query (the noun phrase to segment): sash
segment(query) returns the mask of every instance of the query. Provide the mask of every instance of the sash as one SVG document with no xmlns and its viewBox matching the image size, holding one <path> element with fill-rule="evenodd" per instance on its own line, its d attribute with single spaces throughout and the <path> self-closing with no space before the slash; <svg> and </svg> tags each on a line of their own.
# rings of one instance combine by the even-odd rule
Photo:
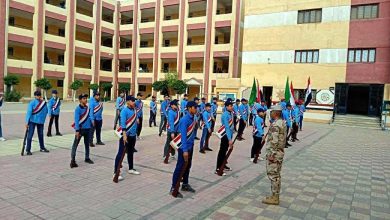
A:
<svg viewBox="0 0 390 220">
<path fill-rule="evenodd" d="M 138 110 L 136 111 L 141 111 L 143 108 L 143 103 L 144 102 L 140 101 L 140 107 L 136 109 Z"/>
<path fill-rule="evenodd" d="M 174 121 L 174 127 L 179 123 L 180 119 L 180 114 L 178 110 L 176 113 L 176 115 Z M 168 121 L 166 128 L 167 126 L 167 129 L 170 129 L 170 125 L 171 126 Z"/>
<path fill-rule="evenodd" d="M 181 134 L 177 135 L 170 143 L 170 146 L 174 148 L 175 149 L 179 149 L 182 145 L 181 138 Z M 193 135 L 196 122 L 196 120 L 194 120 L 194 121 L 187 129 L 187 140 Z"/>
<path fill-rule="evenodd" d="M 100 111 L 103 107 L 103 102 L 102 104 L 100 101 L 98 105 L 94 107 L 94 114 L 95 114 Z"/>
<path fill-rule="evenodd" d="M 158 111 L 157 110 L 157 104 L 156 106 L 155 102 L 153 106 L 150 106 L 150 110 L 154 112 Z"/>
<path fill-rule="evenodd" d="M 52 106 L 52 110 L 55 111 L 57 109 L 59 102 L 59 100 L 61 99 L 57 98 L 56 103 Z"/>
<path fill-rule="evenodd" d="M 226 135 L 226 129 L 224 125 L 222 125 L 218 130 L 216 133 L 216 136 L 221 139 Z M 231 127 L 233 123 L 233 119 L 232 117 L 229 121 L 229 127 Z"/>
<path fill-rule="evenodd" d="M 119 107 L 122 107 L 124 105 L 125 101 L 123 98 L 122 99 L 119 103 Z"/>
<path fill-rule="evenodd" d="M 133 115 L 128 119 L 126 121 L 126 126 L 125 130 L 127 131 L 133 127 L 136 121 L 137 111 L 135 111 Z M 123 130 L 121 126 L 120 126 L 115 130 L 115 134 L 119 137 L 117 138 L 122 138 L 123 134 Z"/>
<path fill-rule="evenodd" d="M 79 123 L 80 127 L 81 130 L 81 125 L 87 120 L 89 111 L 89 106 L 87 106 L 86 111 L 84 111 L 80 117 Z M 74 121 L 72 125 L 71 124 L 72 128 L 75 128 L 75 124 Z"/>
<path fill-rule="evenodd" d="M 203 129 L 205 125 L 205 123 L 202 119 L 201 126 L 200 124 L 201 129 Z M 207 120 L 208 123 L 210 123 L 212 119 L 210 115 L 209 118 Z"/>
<path fill-rule="evenodd" d="M 42 100 L 41 99 L 37 106 L 33 109 L 32 114 L 33 115 L 40 113 L 45 106 L 46 106 L 46 102 Z"/>
</svg>

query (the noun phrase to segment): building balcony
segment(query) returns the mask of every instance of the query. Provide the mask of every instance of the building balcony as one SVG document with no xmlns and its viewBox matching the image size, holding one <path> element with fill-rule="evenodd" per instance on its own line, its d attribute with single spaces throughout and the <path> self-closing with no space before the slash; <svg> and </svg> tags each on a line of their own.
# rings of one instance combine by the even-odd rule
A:
<svg viewBox="0 0 390 220">
<path fill-rule="evenodd" d="M 195 17 L 193 18 L 188 18 L 186 23 L 189 24 L 195 24 L 202 23 L 206 23 L 207 19 L 207 17 Z"/>
<path fill-rule="evenodd" d="M 45 34 L 44 36 L 44 40 L 52 41 L 53 42 L 64 43 L 65 41 L 65 37 L 57 36 L 49 34 Z"/>
<path fill-rule="evenodd" d="M 205 45 L 187 45 L 189 46 L 185 46 L 185 51 L 188 52 L 201 52 L 205 51 L 206 48 Z"/>
<path fill-rule="evenodd" d="M 215 44 L 212 46 L 214 51 L 229 51 L 233 48 L 231 48 L 231 44 L 229 43 L 227 44 Z"/>
<path fill-rule="evenodd" d="M 109 77 L 113 77 L 113 72 L 112 71 L 100 70 L 99 72 L 99 76 Z"/>
<path fill-rule="evenodd" d="M 139 48 L 138 51 L 139 54 L 146 53 L 154 53 L 154 47 L 149 47 L 147 48 Z"/>
<path fill-rule="evenodd" d="M 233 7 L 232 8 L 233 0 L 217 0 L 217 5 L 216 14 L 219 15 L 223 15 L 227 14 L 231 16 L 232 11 Z"/>
<path fill-rule="evenodd" d="M 155 22 L 153 21 L 154 22 L 140 23 L 139 26 L 140 29 L 147 28 L 154 28 L 155 26 Z"/>
<path fill-rule="evenodd" d="M 101 52 L 104 52 L 110 54 L 114 54 L 114 48 L 103 46 L 101 46 L 100 49 Z"/>
<path fill-rule="evenodd" d="M 35 0 L 14 0 L 12 1 L 18 2 L 29 5 L 30 6 L 35 6 L 35 2 L 34 4 Z"/>
<path fill-rule="evenodd" d="M 7 66 L 10 67 L 20 68 L 33 69 L 34 66 L 32 61 L 24 60 L 15 59 L 11 57 L 7 59 Z"/>
<path fill-rule="evenodd" d="M 62 72 L 66 72 L 67 67 L 60 65 L 52 64 L 44 63 L 43 68 L 45 70 L 51 71 Z"/>
<path fill-rule="evenodd" d="M 118 78 L 131 78 L 132 74 L 130 71 L 130 73 L 128 72 L 119 72 L 118 74 Z M 130 82 L 131 82 L 131 80 L 127 81 Z"/>
<path fill-rule="evenodd" d="M 8 26 L 8 33 L 19 35 L 20 35 L 22 34 L 20 33 L 24 33 L 22 35 L 24 36 L 32 36 L 30 37 L 34 36 L 34 32 L 31 30 L 26 29 L 21 27 L 13 26 Z"/>
<path fill-rule="evenodd" d="M 77 19 L 91 23 L 95 23 L 94 18 L 80 13 L 76 13 L 76 19 Z"/>
<path fill-rule="evenodd" d="M 174 19 L 176 20 L 164 20 L 161 22 L 162 26 L 169 26 L 178 25 L 180 24 L 180 20 L 178 19 Z"/>
<path fill-rule="evenodd" d="M 133 30 L 134 25 L 132 24 L 124 24 L 120 25 L 120 30 L 122 31 L 126 31 Z"/>
<path fill-rule="evenodd" d="M 78 40 L 75 40 L 75 46 L 78 47 L 87 49 L 92 50 L 93 50 L 93 44 L 91 43 Z"/>
<path fill-rule="evenodd" d="M 133 50 L 132 48 L 122 48 L 124 49 L 119 49 L 119 53 L 120 55 L 123 54 L 132 54 Z"/>
<path fill-rule="evenodd" d="M 189 4 L 188 14 L 188 18 L 203 17 L 205 17 L 207 12 L 207 0 L 204 0 L 200 1 L 187 3 Z"/>
<path fill-rule="evenodd" d="M 177 53 L 179 49 L 178 46 L 171 46 L 169 47 L 160 47 L 160 52 L 163 53 Z"/>
<path fill-rule="evenodd" d="M 232 14 L 220 14 L 215 16 L 215 21 L 231 21 L 232 19 Z"/>
<path fill-rule="evenodd" d="M 112 23 L 102 20 L 101 22 L 101 26 L 112 30 L 115 30 L 115 25 Z"/>
<path fill-rule="evenodd" d="M 93 75 L 92 73 L 92 69 L 78 67 L 74 67 L 74 72 L 77 74 L 81 74 L 88 75 L 92 76 Z"/>
<path fill-rule="evenodd" d="M 57 5 L 47 4 L 46 2 L 45 9 L 48 11 L 62 15 L 67 16 L 65 6 L 63 7 L 59 5 Z M 59 0 L 58 2 L 60 2 Z"/>
</svg>

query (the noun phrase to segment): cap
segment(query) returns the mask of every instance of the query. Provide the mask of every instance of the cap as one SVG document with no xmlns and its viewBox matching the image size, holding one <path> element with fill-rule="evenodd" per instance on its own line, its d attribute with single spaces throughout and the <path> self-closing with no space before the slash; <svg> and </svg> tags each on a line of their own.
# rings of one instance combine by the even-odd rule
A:
<svg viewBox="0 0 390 220">
<path fill-rule="evenodd" d="M 99 95 L 101 94 L 97 91 L 96 90 L 93 94 L 93 96 Z"/>
<path fill-rule="evenodd" d="M 241 102 L 243 102 L 247 101 L 244 97 L 243 99 L 242 97 Z"/>
<path fill-rule="evenodd" d="M 206 100 L 206 98 L 204 97 L 202 97 L 201 100 Z"/>
<path fill-rule="evenodd" d="M 83 99 L 84 98 L 88 98 L 88 94 L 83 94 L 83 93 L 79 95 L 79 100 Z"/>
<path fill-rule="evenodd" d="M 57 90 L 52 90 L 52 94 L 58 94 Z"/>
<path fill-rule="evenodd" d="M 198 101 L 201 100 L 197 97 L 196 97 L 192 100 L 194 101 Z"/>
<path fill-rule="evenodd" d="M 257 113 L 264 112 L 264 109 L 263 108 L 259 108 L 257 111 Z"/>
<path fill-rule="evenodd" d="M 236 102 L 240 102 L 240 99 L 236 99 Z"/>
<path fill-rule="evenodd" d="M 233 103 L 230 98 L 230 101 L 229 99 L 223 104 L 226 106 L 233 105 Z"/>
<path fill-rule="evenodd" d="M 176 105 L 177 107 L 178 102 L 179 101 L 175 99 L 171 101 L 170 104 L 171 105 Z"/>
<path fill-rule="evenodd" d="M 231 103 L 232 99 L 230 98 L 229 98 L 225 101 L 230 101 Z"/>
<path fill-rule="evenodd" d="M 186 108 L 187 106 L 187 108 L 196 107 L 198 106 L 196 102 L 194 101 L 191 101 L 187 102 Z"/>
<path fill-rule="evenodd" d="M 291 105 L 292 104 L 288 103 L 287 102 L 286 107 L 291 107 Z"/>
<path fill-rule="evenodd" d="M 265 100 L 261 100 L 261 102 L 265 102 Z"/>
<path fill-rule="evenodd" d="M 137 97 L 140 96 L 142 97 L 143 95 L 141 93 L 137 93 Z"/>
<path fill-rule="evenodd" d="M 184 97 L 188 97 L 188 94 L 184 94 Z"/>
<path fill-rule="evenodd" d="M 214 100 L 218 100 L 217 97 L 213 97 L 212 99 Z"/>
<path fill-rule="evenodd" d="M 35 91 L 34 94 L 34 96 L 41 96 L 41 91 Z"/>
<path fill-rule="evenodd" d="M 136 98 L 132 96 L 127 96 L 126 99 L 126 101 L 131 101 L 135 102 L 136 100 Z"/>
<path fill-rule="evenodd" d="M 169 95 L 164 95 L 164 98 L 169 98 Z"/>
<path fill-rule="evenodd" d="M 271 111 L 282 111 L 282 106 L 278 105 L 275 105 L 271 107 Z"/>
<path fill-rule="evenodd" d="M 211 104 L 210 103 L 206 103 L 205 106 L 206 107 L 211 107 Z"/>
<path fill-rule="evenodd" d="M 152 99 L 155 99 L 157 97 L 153 96 L 152 95 Z"/>
</svg>

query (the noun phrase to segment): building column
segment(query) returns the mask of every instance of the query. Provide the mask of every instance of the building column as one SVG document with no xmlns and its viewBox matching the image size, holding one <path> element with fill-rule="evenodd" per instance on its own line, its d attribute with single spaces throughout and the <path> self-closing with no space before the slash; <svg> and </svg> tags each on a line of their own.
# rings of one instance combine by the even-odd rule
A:
<svg viewBox="0 0 390 220">
<path fill-rule="evenodd" d="M 185 22 L 186 12 L 185 14 L 187 1 L 185 0 L 181 0 L 180 3 L 179 20 L 180 18 L 179 31 L 179 40 L 178 38 L 179 51 L 177 57 L 178 55 L 178 77 L 181 81 L 182 78 L 183 70 L 183 59 L 185 55 L 183 51 L 184 51 L 184 47 L 185 41 L 184 35 L 186 31 Z"/>
<path fill-rule="evenodd" d="M 34 20 L 33 18 L 34 28 L 34 39 L 33 54 L 32 61 L 34 65 L 33 72 L 33 74 L 31 78 L 31 92 L 30 97 L 33 97 L 33 94 L 36 89 L 34 82 L 38 79 L 40 79 L 44 77 L 43 70 L 44 44 L 44 40 L 45 14 L 45 4 L 46 4 L 44 0 L 37 0 L 37 3 L 35 7 Z"/>
<path fill-rule="evenodd" d="M 75 27 L 76 17 L 75 19 L 76 13 L 76 1 L 66 1 L 67 5 L 68 11 L 66 30 L 66 34 L 68 42 L 66 45 L 66 52 L 65 64 L 67 67 L 67 72 L 65 73 L 63 89 L 63 98 L 69 98 L 72 96 L 72 92 L 69 88 L 74 79 L 74 62 L 75 52 L 74 54 L 75 46 L 74 48 L 75 40 Z"/>
<path fill-rule="evenodd" d="M 8 0 L 0 0 L 0 92 L 4 92 L 5 91 L 4 86 L 4 78 L 6 75 L 7 67 L 6 63 L 8 51 L 8 50 L 5 49 L 8 48 L 7 43 L 7 35 L 8 17 L 7 19 L 8 11 Z"/>
<path fill-rule="evenodd" d="M 202 91 L 200 91 L 201 95 L 204 95 L 209 96 L 209 88 L 210 82 L 209 84 L 210 72 L 210 68 L 212 68 L 212 65 L 210 65 L 211 59 L 212 61 L 211 54 L 211 47 L 213 42 L 211 39 L 213 28 L 213 9 L 214 1 L 207 1 L 207 11 L 206 32 L 206 49 L 205 53 L 204 70 L 203 90 L 203 94 L 202 93 Z"/>
<path fill-rule="evenodd" d="M 233 61 L 233 69 L 232 78 L 238 78 L 240 74 L 239 73 L 239 64 L 240 36 L 240 32 L 241 26 L 240 28 L 241 16 L 241 4 L 242 4 L 241 0 L 235 0 L 232 2 L 236 1 L 236 4 L 235 4 L 237 7 L 233 7 L 233 9 L 235 8 L 235 15 L 236 13 L 234 20 L 235 18 L 234 25 L 234 34 Z"/>
<path fill-rule="evenodd" d="M 139 0 L 134 0 L 133 15 L 133 22 L 134 28 L 133 26 L 132 46 L 133 50 L 132 55 L 132 69 L 131 88 L 131 94 L 135 95 L 137 83 L 136 84 L 137 70 L 138 72 L 137 64 L 138 64 L 137 60 L 138 56 L 137 55 L 138 39 L 138 27 L 139 17 L 138 19 L 139 13 L 138 14 L 139 8 Z"/>
<path fill-rule="evenodd" d="M 94 42 L 94 51 L 93 60 L 94 58 L 93 65 L 93 72 L 92 83 L 98 83 L 99 85 L 100 61 L 100 53 L 101 33 L 101 23 L 102 15 L 101 17 L 102 11 L 102 0 L 96 0 L 94 5 L 95 7 L 95 26 L 94 30 L 95 32 L 94 37 L 95 35 Z"/>
<path fill-rule="evenodd" d="M 154 75 L 152 83 L 158 80 L 158 72 L 159 74 L 161 68 L 159 68 L 159 66 L 161 62 L 159 62 L 160 60 L 159 49 L 161 44 L 160 37 L 161 27 L 160 23 L 161 19 L 161 4 L 162 0 L 158 0 L 156 1 L 155 10 L 155 22 L 154 41 L 154 54 L 153 69 Z M 153 91 L 153 87 L 152 89 L 153 95 L 156 95 L 156 91 Z"/>
<path fill-rule="evenodd" d="M 116 23 L 115 28 L 116 28 L 113 40 L 114 42 L 114 68 L 113 87 L 112 91 L 111 96 L 112 99 L 117 97 L 118 95 L 118 85 L 119 63 L 119 58 L 120 38 L 120 25 L 121 21 L 120 10 L 120 2 L 118 1 L 116 5 L 115 15 L 114 20 Z"/>
</svg>

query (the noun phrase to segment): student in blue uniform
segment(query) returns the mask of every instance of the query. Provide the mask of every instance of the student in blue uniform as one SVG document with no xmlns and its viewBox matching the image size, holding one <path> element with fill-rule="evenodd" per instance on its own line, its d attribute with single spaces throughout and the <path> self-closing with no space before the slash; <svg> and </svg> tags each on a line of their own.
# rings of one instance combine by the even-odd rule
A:
<svg viewBox="0 0 390 220">
<path fill-rule="evenodd" d="M 157 105 L 156 102 L 156 97 L 154 96 L 152 96 L 152 99 L 150 103 L 150 112 L 149 123 L 149 127 L 152 127 L 152 123 L 153 124 L 155 128 L 157 126 L 156 123 Z"/>
<path fill-rule="evenodd" d="M 138 117 L 139 123 L 137 127 L 137 139 L 140 140 L 140 135 L 142 130 L 143 120 L 143 107 L 142 94 L 140 93 L 137 94 L 137 99 L 135 104 L 136 104 L 137 115 Z"/>
<path fill-rule="evenodd" d="M 119 97 L 117 97 L 116 102 L 116 106 L 115 104 L 116 110 L 116 114 L 114 122 L 114 129 L 115 131 L 117 126 L 119 119 L 120 121 L 120 113 L 124 106 L 125 106 L 125 102 L 124 95 L 125 94 L 123 91 L 121 92 Z"/>
<path fill-rule="evenodd" d="M 25 120 L 26 124 L 26 129 L 28 129 L 27 141 L 26 150 L 27 155 L 32 155 L 31 150 L 32 136 L 33 138 L 35 127 L 37 127 L 37 130 L 40 147 L 40 152 L 48 152 L 50 151 L 46 149 L 44 145 L 44 137 L 43 133 L 44 125 L 48 111 L 48 109 L 45 101 L 42 99 L 40 91 L 35 91 L 34 93 L 35 99 L 31 101 L 30 102 L 28 106 Z"/>
<path fill-rule="evenodd" d="M 167 95 L 164 96 L 164 100 L 161 104 L 160 112 L 161 118 L 159 129 L 159 135 L 160 137 L 164 129 L 165 132 L 166 131 L 167 117 L 167 112 L 169 108 L 169 96 Z"/>
<path fill-rule="evenodd" d="M 114 165 L 114 176 L 120 165 L 121 167 L 120 161 L 123 154 L 125 153 L 127 154 L 127 160 L 129 167 L 128 174 L 138 175 L 141 173 L 134 169 L 134 165 L 133 161 L 134 155 L 134 149 L 136 142 L 137 128 L 139 121 L 136 114 L 135 105 L 136 99 L 132 96 L 126 96 L 126 105 L 121 112 L 120 125 L 122 128 L 122 136 L 119 141 L 119 146 Z M 123 180 L 123 176 L 119 175 L 118 179 L 119 181 Z M 125 151 L 126 148 L 126 152 Z"/>
<path fill-rule="evenodd" d="M 90 146 L 92 147 L 94 146 L 93 142 L 94 136 L 95 130 L 96 132 L 96 138 L 97 140 L 96 145 L 106 145 L 102 142 L 101 137 L 101 133 L 103 121 L 102 113 L 103 111 L 103 104 L 100 100 L 100 93 L 96 91 L 93 94 L 93 98 L 91 98 L 89 107 L 90 109 L 90 113 L 92 125 L 93 125 L 90 130 Z"/>
<path fill-rule="evenodd" d="M 217 104 L 218 99 L 215 97 L 213 97 L 211 105 L 211 110 L 213 118 L 211 126 L 211 131 L 213 132 L 215 127 L 215 123 L 217 118 L 218 102 Z"/>
<path fill-rule="evenodd" d="M 233 105 L 234 121 L 234 131 L 238 132 L 237 131 L 237 126 L 239 119 L 238 121 L 239 113 L 240 99 L 236 99 L 236 103 Z"/>
<path fill-rule="evenodd" d="M 175 138 L 177 134 L 180 117 L 180 113 L 178 110 L 178 100 L 174 100 L 170 102 L 170 107 L 168 111 L 168 115 L 167 132 L 167 137 L 166 142 L 164 146 L 164 158 L 170 153 L 173 160 L 175 153 L 175 149 L 174 149 L 170 146 L 170 142 Z M 168 163 L 168 161 L 164 160 L 164 162 Z"/>
<path fill-rule="evenodd" d="M 259 108 L 257 111 L 257 115 L 255 118 L 253 128 L 253 144 L 251 150 L 251 160 L 250 160 L 252 163 L 257 153 L 261 154 L 261 150 L 262 146 L 261 145 L 264 134 L 264 119 L 263 121 L 264 115 L 264 110 L 263 108 Z M 262 160 L 264 159 L 260 157 L 257 159 Z"/>
<path fill-rule="evenodd" d="M 234 130 L 233 115 L 232 113 L 233 109 L 233 102 L 230 101 L 232 100 L 229 100 L 225 102 L 226 111 L 222 114 L 221 121 L 222 121 L 222 125 L 225 126 L 225 134 L 221 139 L 220 143 L 220 147 L 217 158 L 217 161 L 215 174 L 217 174 L 225 159 L 227 155 L 227 152 L 229 148 L 233 148 L 233 134 Z M 231 168 L 225 165 L 224 170 L 231 171 Z M 223 176 L 227 175 L 225 174 L 227 173 L 223 172 Z"/>
<path fill-rule="evenodd" d="M 202 131 L 202 135 L 200 143 L 200 153 L 205 153 L 206 149 L 208 151 L 212 151 L 211 147 L 210 149 L 209 146 L 209 139 L 211 135 L 211 126 L 213 118 L 211 110 L 211 105 L 210 103 L 206 103 L 205 106 L 205 108 L 202 114 L 202 121 L 201 125 Z"/>
<path fill-rule="evenodd" d="M 49 100 L 48 105 L 48 112 L 50 120 L 49 123 L 48 129 L 47 136 L 50 137 L 52 136 L 51 132 L 53 123 L 53 120 L 55 123 L 56 135 L 58 136 L 62 136 L 62 135 L 59 131 L 59 119 L 61 103 L 59 96 L 58 98 L 58 94 L 57 90 L 52 90 L 52 98 Z"/>
<path fill-rule="evenodd" d="M 186 107 L 188 100 L 188 94 L 184 94 L 183 98 L 180 103 L 180 117 L 183 117 L 186 113 L 187 109 L 186 111 Z"/>
<path fill-rule="evenodd" d="M 261 107 L 264 111 L 263 118 L 264 123 L 264 127 L 268 127 L 267 126 L 265 122 L 266 120 L 266 116 L 267 114 L 268 108 L 266 104 L 265 100 L 261 100 Z"/>
<path fill-rule="evenodd" d="M 257 116 L 258 118 L 258 115 L 257 110 L 261 108 L 261 105 L 259 103 L 255 102 L 252 107 L 251 114 L 252 112 L 252 125 L 253 125 L 256 118 Z"/>
<path fill-rule="evenodd" d="M 242 136 L 246 126 L 248 120 L 249 108 L 247 102 L 248 101 L 244 98 L 241 99 L 241 104 L 239 107 L 240 119 L 238 132 L 237 136 L 238 134 L 237 140 L 242 141 L 240 140 L 244 140 L 244 138 Z"/>
<path fill-rule="evenodd" d="M 298 132 L 299 128 L 300 114 L 300 107 L 298 102 L 294 103 L 296 104 L 292 110 L 292 129 L 293 129 L 291 134 L 292 140 L 290 141 L 294 142 L 298 140 L 299 141 L 299 139 L 297 137 Z"/>
<path fill-rule="evenodd" d="M 283 109 L 282 112 L 282 117 L 285 122 L 286 122 L 287 130 L 286 134 L 289 135 L 289 132 L 292 125 L 291 116 L 291 111 L 292 107 L 290 103 L 285 104 L 286 108 Z M 285 148 L 287 148 L 292 145 L 288 143 L 288 138 L 286 138 L 286 144 Z"/>
<path fill-rule="evenodd" d="M 304 116 L 304 112 L 306 112 L 306 108 L 304 103 L 303 102 L 302 100 L 300 103 L 300 112 L 299 117 L 300 115 L 299 119 L 300 117 L 299 122 L 299 130 L 302 131 L 303 121 Z"/>
<path fill-rule="evenodd" d="M 194 101 L 188 102 L 186 107 L 188 113 L 184 117 L 180 119 L 178 132 L 181 134 L 181 146 L 178 150 L 178 158 L 177 162 L 176 167 L 173 174 L 171 190 L 170 192 L 172 193 L 177 183 L 180 183 L 181 180 L 179 178 L 185 162 L 187 162 L 187 166 L 184 173 L 183 178 L 183 184 L 181 190 L 184 191 L 195 193 L 195 191 L 189 184 L 189 175 L 192 163 L 192 161 L 195 132 L 195 127 L 196 121 L 194 116 L 197 112 L 198 104 Z M 183 195 L 178 191 L 177 198 L 183 198 Z"/>
<path fill-rule="evenodd" d="M 205 109 L 206 102 L 206 98 L 204 97 L 201 98 L 201 104 L 200 102 L 199 108 L 200 112 L 198 113 L 202 114 Z M 202 116 L 201 119 L 199 120 L 202 120 Z"/>
<path fill-rule="evenodd" d="M 200 99 L 197 97 L 195 97 L 193 101 L 198 105 L 197 107 L 197 111 L 195 115 L 195 118 L 197 122 L 194 133 L 195 133 L 195 140 L 201 140 L 197 137 L 197 133 L 200 126 L 199 124 L 200 124 L 201 113 L 200 110 L 200 104 L 199 106 Z"/>
<path fill-rule="evenodd" d="M 71 155 L 71 159 L 70 168 L 74 168 L 78 166 L 75 159 L 76 157 L 76 153 L 78 145 L 82 137 L 84 138 L 85 152 L 85 160 L 84 160 L 86 163 L 93 164 L 93 161 L 90 159 L 89 154 L 90 149 L 89 142 L 90 130 L 92 126 L 92 118 L 90 110 L 90 108 L 87 104 L 87 100 L 88 96 L 87 94 L 80 94 L 79 96 L 79 100 L 80 104 L 76 107 L 74 114 L 74 120 L 75 138 L 72 146 Z"/>
</svg>

